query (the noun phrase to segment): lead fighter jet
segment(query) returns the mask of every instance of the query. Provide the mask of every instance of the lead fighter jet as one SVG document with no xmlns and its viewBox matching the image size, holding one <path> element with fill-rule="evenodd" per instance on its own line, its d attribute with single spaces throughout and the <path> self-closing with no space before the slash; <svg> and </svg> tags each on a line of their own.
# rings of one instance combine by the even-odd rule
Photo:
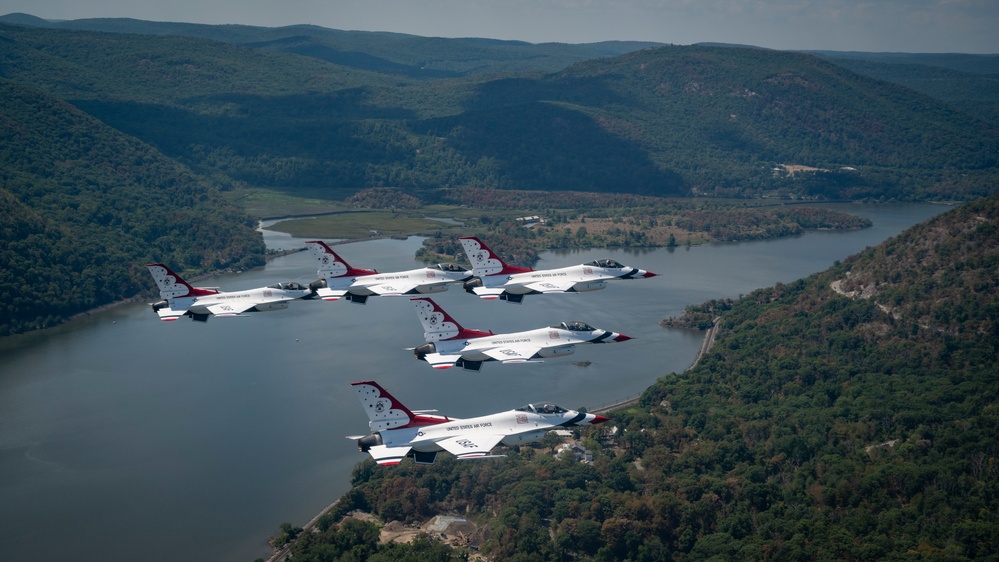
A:
<svg viewBox="0 0 999 562">
<path fill-rule="evenodd" d="M 295 282 L 280 283 L 266 287 L 232 292 L 223 292 L 215 288 L 201 288 L 193 287 L 165 265 L 157 263 L 145 265 L 158 286 L 162 300 L 151 305 L 154 312 L 164 321 L 173 321 L 188 315 L 192 320 L 204 322 L 211 316 L 237 316 L 247 312 L 263 312 L 287 309 L 289 301 L 315 298 L 314 290 Z"/>
<path fill-rule="evenodd" d="M 622 334 L 595 328 L 583 322 L 564 322 L 550 327 L 514 333 L 503 334 L 465 329 L 430 298 L 413 298 L 412 302 L 424 328 L 427 343 L 413 349 L 416 358 L 425 361 L 436 369 L 445 369 L 458 366 L 466 370 L 479 371 L 483 362 L 520 363 L 531 362 L 535 359 L 568 355 L 574 353 L 576 344 L 622 342 L 633 338 Z"/>
<path fill-rule="evenodd" d="M 509 446 L 541 440 L 547 432 L 558 428 L 595 424 L 609 421 L 607 417 L 566 409 L 551 403 L 531 404 L 509 411 L 468 419 L 459 419 L 422 412 L 413 413 L 374 381 L 352 382 L 352 386 L 369 419 L 370 436 L 347 436 L 357 441 L 360 452 L 368 452 L 379 465 L 396 465 L 405 457 L 411 457 L 418 464 L 433 464 L 438 452 L 446 450 L 460 459 L 492 458 L 505 455 L 490 455 L 491 450 L 500 443 Z"/>
<path fill-rule="evenodd" d="M 369 296 L 398 296 L 403 295 L 437 293 L 447 290 L 450 284 L 462 282 L 471 277 L 471 273 L 456 264 L 438 264 L 433 267 L 390 273 L 379 273 L 375 270 L 357 269 L 352 267 L 323 241 L 310 241 L 305 243 L 319 263 L 318 274 L 320 278 L 319 285 L 314 287 L 321 299 L 331 301 L 344 298 L 358 304 L 364 304 Z"/>
<path fill-rule="evenodd" d="M 605 288 L 607 280 L 657 277 L 657 274 L 637 268 L 625 266 L 612 259 L 595 260 L 591 262 L 557 269 L 539 270 L 508 265 L 479 239 L 473 236 L 459 238 L 473 269 L 472 273 L 474 277 L 464 283 L 465 290 L 484 299 L 499 299 L 519 304 L 527 294 L 588 292 Z"/>
</svg>

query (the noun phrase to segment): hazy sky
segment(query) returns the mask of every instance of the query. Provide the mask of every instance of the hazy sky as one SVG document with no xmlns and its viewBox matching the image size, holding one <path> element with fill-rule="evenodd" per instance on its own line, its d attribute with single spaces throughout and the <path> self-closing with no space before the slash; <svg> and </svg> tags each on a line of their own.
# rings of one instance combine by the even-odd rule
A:
<svg viewBox="0 0 999 562">
<path fill-rule="evenodd" d="M 74 19 L 100 17 L 125 17 L 148 20 L 218 24 L 231 23 L 273 27 L 303 23 L 338 29 L 399 32 L 425 36 L 458 37 L 483 37 L 541 42 L 581 43 L 608 40 L 640 40 L 682 44 L 713 42 L 746 44 L 779 49 L 808 49 L 919 52 L 999 53 L 999 0 L 0 0 L 0 15 L 18 11 L 49 19 Z"/>
</svg>

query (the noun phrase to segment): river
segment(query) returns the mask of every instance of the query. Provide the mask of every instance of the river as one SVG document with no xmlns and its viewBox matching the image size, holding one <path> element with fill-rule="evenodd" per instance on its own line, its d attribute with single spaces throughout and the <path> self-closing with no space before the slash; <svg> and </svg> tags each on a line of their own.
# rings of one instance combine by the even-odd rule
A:
<svg viewBox="0 0 999 562">
<path fill-rule="evenodd" d="M 406 298 L 372 298 L 363 306 L 347 302 L 297 301 L 288 310 L 198 322 L 160 322 L 146 304 L 121 305 L 46 331 L 0 340 L 0 560 L 180 560 L 249 561 L 269 554 L 265 541 L 285 521 L 300 526 L 348 489 L 351 468 L 365 457 L 343 436 L 367 432 L 367 421 L 349 387 L 351 381 L 376 379 L 412 409 L 432 409 L 457 417 L 481 415 L 547 399 L 568 407 L 595 407 L 638 394 L 662 374 L 686 370 L 697 353 L 702 333 L 659 328 L 658 320 L 680 314 L 685 306 L 807 276 L 947 209 L 932 205 L 842 205 L 836 206 L 874 220 L 874 227 L 857 232 L 813 232 L 786 239 L 655 250 L 599 250 L 545 253 L 536 268 L 558 267 L 608 257 L 661 274 L 651 279 L 611 282 L 606 290 L 587 294 L 528 296 L 524 305 L 479 300 L 457 288 L 432 297 L 467 328 L 519 331 L 576 319 L 637 338 L 613 345 L 577 347 L 576 355 L 523 365 L 485 364 L 481 372 L 435 371 L 404 349 L 422 344 L 422 328 Z M 265 267 L 200 283 L 235 291 L 288 280 L 308 282 L 316 278 L 313 257 L 304 251 L 272 260 Z M 376 240 L 335 247 L 354 266 L 392 272 L 421 266 L 412 258 L 422 239 Z M 265 233 L 269 247 L 298 247 L 303 242 L 278 233 Z"/>
</svg>

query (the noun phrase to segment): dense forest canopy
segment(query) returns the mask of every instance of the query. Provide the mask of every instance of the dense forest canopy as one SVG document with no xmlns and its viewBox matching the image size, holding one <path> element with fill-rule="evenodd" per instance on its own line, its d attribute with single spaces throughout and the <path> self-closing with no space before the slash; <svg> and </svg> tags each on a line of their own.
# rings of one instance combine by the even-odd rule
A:
<svg viewBox="0 0 999 562">
<path fill-rule="evenodd" d="M 643 394 L 638 407 L 611 412 L 612 421 L 581 436 L 596 458 L 591 465 L 552 455 L 552 442 L 512 451 L 501 463 L 471 463 L 445 458 L 430 466 L 405 462 L 388 470 L 367 460 L 354 470 L 352 489 L 320 524 L 321 531 L 300 539 L 292 549 L 296 560 L 351 559 L 346 551 L 325 559 L 356 535 L 359 523 L 335 524 L 354 508 L 371 512 L 388 521 L 423 522 L 438 514 L 456 514 L 480 524 L 472 543 L 490 557 L 505 560 L 707 560 L 898 559 L 906 557 L 965 560 L 999 557 L 999 390 L 995 369 L 999 356 L 999 197 L 993 196 L 950 211 L 809 278 L 756 291 L 732 303 L 707 303 L 720 318 L 720 333 L 710 353 L 691 371 L 664 375 Z M 356 541 L 350 545 L 378 553 L 375 542 Z"/>
<path fill-rule="evenodd" d="M 228 267 L 245 267 L 262 264 L 263 244 L 252 220 L 227 201 L 206 180 L 149 147 L 110 128 L 68 104 L 25 86 L 0 78 L 0 204 L 0 336 L 53 325 L 76 313 L 132 296 L 153 284 L 142 264 L 153 261 L 169 263 L 179 271 L 208 271 Z"/>
</svg>

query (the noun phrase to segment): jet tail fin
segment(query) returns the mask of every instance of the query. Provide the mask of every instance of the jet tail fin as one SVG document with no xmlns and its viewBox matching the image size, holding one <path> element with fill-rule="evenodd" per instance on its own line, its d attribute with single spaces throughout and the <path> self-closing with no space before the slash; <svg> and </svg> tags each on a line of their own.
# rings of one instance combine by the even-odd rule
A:
<svg viewBox="0 0 999 562">
<path fill-rule="evenodd" d="M 319 265 L 317 272 L 320 278 L 325 279 L 329 279 L 343 277 L 353 277 L 377 274 L 376 270 L 357 269 L 352 267 L 328 245 L 324 242 L 317 240 L 307 241 L 306 244 L 312 254 L 316 259 Z"/>
<path fill-rule="evenodd" d="M 194 287 L 187 282 L 165 265 L 160 263 L 153 264 L 145 264 L 157 285 L 160 291 L 160 298 L 167 299 L 192 296 L 202 296 L 214 294 L 218 294 L 218 290 L 204 289 Z"/>
<path fill-rule="evenodd" d="M 432 299 L 424 297 L 410 299 L 425 330 L 424 336 L 427 342 L 431 342 L 459 338 L 473 338 L 491 335 L 493 333 L 476 330 L 469 330 L 464 328 L 446 312 Z"/>
<path fill-rule="evenodd" d="M 477 276 L 488 275 L 522 273 L 533 271 L 532 269 L 513 266 L 507 264 L 478 238 L 474 236 L 459 237 L 463 248 L 473 268 L 473 275 Z"/>
<path fill-rule="evenodd" d="M 376 432 L 389 429 L 407 426 L 416 421 L 416 415 L 376 382 L 372 380 L 352 383 L 353 388 L 362 406 L 369 418 L 369 426 L 372 431 Z"/>
</svg>

